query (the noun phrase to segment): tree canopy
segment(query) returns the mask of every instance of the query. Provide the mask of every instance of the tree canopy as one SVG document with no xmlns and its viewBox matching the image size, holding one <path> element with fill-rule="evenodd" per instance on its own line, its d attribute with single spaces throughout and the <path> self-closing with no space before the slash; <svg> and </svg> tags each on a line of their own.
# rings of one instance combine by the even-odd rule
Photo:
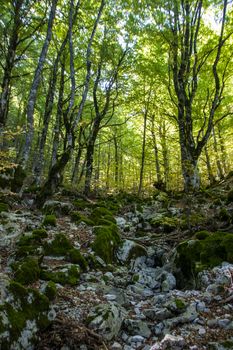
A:
<svg viewBox="0 0 233 350">
<path fill-rule="evenodd" d="M 3 0 L 1 5 L 0 26 L 0 80 L 1 84 L 0 101 L 1 175 L 11 172 L 16 178 L 23 174 L 21 190 L 34 186 L 41 189 L 37 199 L 39 205 L 62 184 L 83 191 L 87 196 L 93 191 L 134 191 L 140 194 L 151 192 L 154 186 L 168 190 L 183 189 L 190 191 L 196 190 L 226 176 L 232 168 L 233 97 L 232 93 L 233 73 L 232 47 L 233 43 L 233 10 L 231 1 L 199 0 L 152 1 L 148 0 L 135 1 L 91 0 L 45 0 L 41 1 L 15 0 Z"/>
</svg>

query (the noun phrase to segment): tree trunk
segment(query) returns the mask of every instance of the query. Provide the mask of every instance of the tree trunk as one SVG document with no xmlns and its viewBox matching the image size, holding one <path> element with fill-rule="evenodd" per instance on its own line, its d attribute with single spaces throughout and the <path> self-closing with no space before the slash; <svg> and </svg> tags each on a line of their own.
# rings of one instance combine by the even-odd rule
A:
<svg viewBox="0 0 233 350">
<path fill-rule="evenodd" d="M 29 95 L 26 114 L 27 118 L 27 130 L 25 144 L 22 158 L 21 163 L 24 169 L 26 166 L 28 161 L 33 140 L 34 128 L 34 112 L 37 94 L 41 77 L 42 70 L 45 62 L 49 46 L 52 36 L 52 29 L 56 11 L 57 1 L 59 0 L 53 0 L 52 2 L 51 9 L 49 17 L 46 37 L 42 48 L 37 66 L 34 76 Z"/>
<path fill-rule="evenodd" d="M 117 138 L 115 134 L 113 138 L 114 142 L 115 156 L 115 187 L 118 188 L 119 182 L 119 162 L 118 147 Z"/>
<path fill-rule="evenodd" d="M 156 171 L 157 181 L 158 184 L 162 184 L 162 178 L 160 164 L 159 160 L 158 147 L 156 138 L 155 133 L 154 120 L 154 116 L 152 116 L 152 130 L 151 128 L 152 139 L 154 151 L 155 159 L 155 167 Z"/>
<path fill-rule="evenodd" d="M 4 127 L 6 123 L 8 114 L 9 103 L 10 95 L 10 87 L 12 71 L 14 67 L 15 61 L 16 50 L 18 45 L 18 40 L 19 30 L 21 23 L 21 19 L 20 14 L 23 3 L 23 0 L 18 0 L 12 3 L 14 7 L 14 21 L 11 35 L 9 40 L 9 44 L 7 52 L 2 82 L 1 86 L 0 103 L 0 127 Z"/>
<path fill-rule="evenodd" d="M 62 175 L 65 168 L 71 157 L 75 144 L 74 133 L 82 115 L 83 110 L 86 100 L 90 82 L 91 74 L 91 50 L 93 42 L 97 27 L 101 17 L 105 3 L 106 1 L 102 0 L 99 9 L 96 19 L 94 23 L 91 35 L 88 43 L 86 57 L 86 75 L 84 83 L 84 87 L 80 104 L 76 116 L 72 122 L 67 120 L 65 124 L 67 135 L 68 143 L 67 149 L 64 150 L 61 158 L 57 160 L 51 168 L 47 180 L 43 186 L 39 195 L 37 203 L 41 206 L 48 196 L 55 192 L 62 180 Z M 75 83 L 74 78 L 74 71 L 72 66 L 71 69 L 71 79 L 72 91 Z M 73 101 L 74 96 L 72 92 L 70 103 L 69 106 L 69 110 L 71 110 L 71 105 Z M 70 52 L 72 55 L 73 51 L 72 44 L 70 41 Z M 73 58 L 70 56 L 70 63 L 73 62 Z"/>
<path fill-rule="evenodd" d="M 212 131 L 213 139 L 213 143 L 215 155 L 216 162 L 218 175 L 219 179 L 223 179 L 224 177 L 224 175 L 221 162 L 219 156 L 217 140 L 215 132 L 215 128 L 213 128 Z"/>
<path fill-rule="evenodd" d="M 138 195 L 140 195 L 142 190 L 143 182 L 144 169 L 145 161 L 145 155 L 146 137 L 147 119 L 147 108 L 144 114 L 143 134 L 142 150 L 141 157 L 140 177 L 139 180 Z"/>
</svg>

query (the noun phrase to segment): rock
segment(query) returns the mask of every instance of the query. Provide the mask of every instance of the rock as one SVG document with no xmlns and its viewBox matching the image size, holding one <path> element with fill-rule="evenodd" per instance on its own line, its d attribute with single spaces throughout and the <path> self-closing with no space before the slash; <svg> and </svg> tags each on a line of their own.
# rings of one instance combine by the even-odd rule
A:
<svg viewBox="0 0 233 350">
<path fill-rule="evenodd" d="M 124 230 L 126 224 L 126 220 L 122 217 L 115 217 L 116 223 L 119 228 L 123 230 Z"/>
<path fill-rule="evenodd" d="M 73 209 L 73 205 L 71 203 L 67 202 L 62 202 L 54 200 L 48 200 L 44 203 L 43 207 L 43 211 L 47 214 L 51 214 L 62 215 L 60 214 L 66 215 L 70 213 Z"/>
<path fill-rule="evenodd" d="M 47 297 L 36 290 L 31 288 L 26 288 L 16 282 L 11 282 L 7 288 L 7 296 L 0 306 L 0 339 L 1 349 L 12 349 L 16 350 L 29 349 L 33 349 L 37 338 L 37 332 L 46 328 L 50 323 L 51 315 L 48 317 L 50 310 L 49 301 Z"/>
<path fill-rule="evenodd" d="M 101 304 L 94 308 L 89 314 L 87 318 L 87 322 L 89 327 L 93 329 L 103 336 L 107 340 L 111 340 L 118 335 L 121 328 L 122 323 L 126 313 L 124 309 L 114 304 Z"/>
<path fill-rule="evenodd" d="M 174 350 L 178 350 L 183 349 L 185 345 L 185 341 L 183 337 L 179 336 L 174 336 L 170 334 L 167 334 L 159 344 L 158 342 L 151 347 L 150 350 L 170 350 L 170 349 Z"/>
<path fill-rule="evenodd" d="M 132 343 L 143 343 L 145 339 L 145 338 L 139 335 L 135 335 L 135 336 L 130 337 L 129 341 Z"/>
<path fill-rule="evenodd" d="M 110 349 L 113 350 L 122 350 L 122 345 L 120 343 L 116 342 L 114 342 L 111 347 Z"/>
<path fill-rule="evenodd" d="M 163 292 L 168 292 L 170 290 L 174 289 L 176 286 L 176 279 L 173 274 L 167 272 L 163 275 L 165 275 L 165 278 L 162 283 L 161 287 Z"/>
<path fill-rule="evenodd" d="M 131 259 L 135 259 L 138 257 L 142 256 L 146 256 L 147 254 L 146 248 L 145 248 L 141 245 L 138 244 L 133 241 L 129 240 L 124 240 L 122 245 L 118 249 L 116 253 L 118 260 L 119 260 L 124 263 L 126 263 L 130 261 Z"/>
<path fill-rule="evenodd" d="M 161 321 L 171 317 L 172 315 L 171 310 L 170 312 L 167 308 L 163 308 L 161 309 L 148 309 L 144 310 L 144 315 L 148 318 L 153 321 L 161 320 Z"/>
<path fill-rule="evenodd" d="M 126 319 L 124 322 L 124 327 L 128 334 L 129 333 L 131 335 L 138 335 L 148 338 L 151 336 L 151 331 L 149 327 L 148 327 L 146 323 L 140 320 L 130 319 Z"/>
</svg>

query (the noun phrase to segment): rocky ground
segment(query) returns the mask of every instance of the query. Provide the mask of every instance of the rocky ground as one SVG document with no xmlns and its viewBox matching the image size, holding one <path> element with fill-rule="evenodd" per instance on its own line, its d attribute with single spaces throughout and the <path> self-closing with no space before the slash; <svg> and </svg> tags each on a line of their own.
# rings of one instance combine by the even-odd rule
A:
<svg viewBox="0 0 233 350">
<path fill-rule="evenodd" d="M 214 188 L 192 197 L 180 195 L 173 196 L 159 192 L 149 201 L 138 201 L 132 197 L 122 200 L 82 200 L 73 195 L 62 193 L 46 203 L 42 211 L 38 211 L 33 205 L 33 198 L 30 194 L 21 201 L 16 195 L 2 193 L 0 234 L 1 266 L 0 342 L 2 350 L 33 349 L 43 350 L 56 349 L 101 349 L 122 350 L 139 349 L 147 350 L 168 349 L 233 349 L 233 207 L 231 195 L 232 178 Z M 17 319 L 16 324 L 11 319 Z"/>
</svg>

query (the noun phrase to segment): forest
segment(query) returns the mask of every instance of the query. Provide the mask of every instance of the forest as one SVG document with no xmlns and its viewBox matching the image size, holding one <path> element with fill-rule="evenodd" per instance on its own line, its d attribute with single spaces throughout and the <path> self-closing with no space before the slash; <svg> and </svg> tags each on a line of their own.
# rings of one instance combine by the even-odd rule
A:
<svg viewBox="0 0 233 350">
<path fill-rule="evenodd" d="M 233 0 L 1 0 L 0 7 L 0 285 L 0 350 L 169 350 L 216 350 L 233 349 L 233 59 Z"/>
<path fill-rule="evenodd" d="M 42 187 L 44 196 L 51 195 L 62 184 L 88 194 L 92 191 L 103 192 L 132 191 L 139 194 L 151 193 L 155 184 L 167 190 L 195 190 L 213 183 L 227 175 L 231 169 L 232 145 L 232 3 L 217 1 L 156 1 L 77 1 L 21 1 L 2 1 L 0 29 L 1 41 L 1 67 L 0 71 L 1 87 L 0 110 L 1 140 L 1 171 L 12 169 L 22 177 L 24 186 Z"/>
</svg>

